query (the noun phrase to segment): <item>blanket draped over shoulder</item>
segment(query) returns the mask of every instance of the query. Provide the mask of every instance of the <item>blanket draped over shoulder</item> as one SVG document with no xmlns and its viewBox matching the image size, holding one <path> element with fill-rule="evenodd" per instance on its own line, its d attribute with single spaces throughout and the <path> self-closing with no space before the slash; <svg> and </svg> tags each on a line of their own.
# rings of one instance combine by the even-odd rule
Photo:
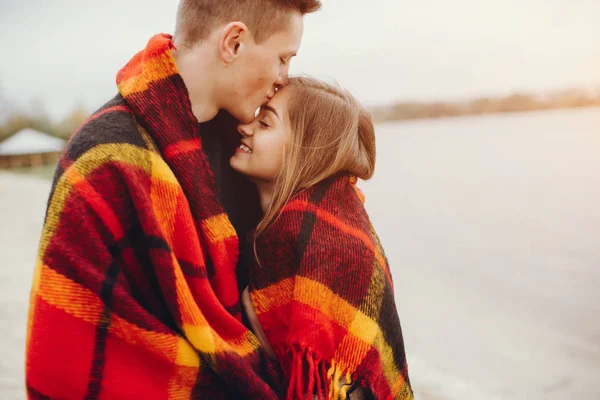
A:
<svg viewBox="0 0 600 400">
<path fill-rule="evenodd" d="M 157 34 L 117 75 L 119 95 L 96 112 L 71 139 L 57 169 L 50 197 L 35 269 L 28 323 L 26 381 L 29 398 L 106 399 L 218 399 L 235 398 L 276 399 L 280 397 L 267 378 L 274 375 L 257 339 L 242 323 L 235 267 L 238 257 L 238 239 L 234 229 L 218 201 L 215 180 L 206 158 L 186 88 L 173 59 L 171 36 Z"/>
<path fill-rule="evenodd" d="M 250 295 L 260 324 L 282 367 L 289 384 L 288 398 L 303 398 L 306 393 L 314 394 L 314 398 L 339 399 L 353 398 L 351 392 L 358 387 L 368 388 L 376 399 L 412 399 L 413 395 L 408 376 L 402 333 L 394 301 L 392 280 L 384 252 L 363 206 L 364 197 L 355 185 L 357 179 L 338 174 L 296 195 L 284 207 L 278 219 L 256 239 L 256 263 L 250 273 Z"/>
</svg>

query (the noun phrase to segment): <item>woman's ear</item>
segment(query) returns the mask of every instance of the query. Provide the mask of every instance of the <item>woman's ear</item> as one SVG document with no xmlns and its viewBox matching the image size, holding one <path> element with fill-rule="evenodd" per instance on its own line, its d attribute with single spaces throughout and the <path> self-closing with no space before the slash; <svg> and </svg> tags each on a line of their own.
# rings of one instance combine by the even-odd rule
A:
<svg viewBox="0 0 600 400">
<path fill-rule="evenodd" d="M 238 21 L 236 22 L 231 22 L 224 27 L 219 42 L 219 55 L 222 61 L 229 65 L 239 54 L 242 50 L 245 44 L 244 41 L 247 39 L 249 30 L 244 23 Z"/>
</svg>

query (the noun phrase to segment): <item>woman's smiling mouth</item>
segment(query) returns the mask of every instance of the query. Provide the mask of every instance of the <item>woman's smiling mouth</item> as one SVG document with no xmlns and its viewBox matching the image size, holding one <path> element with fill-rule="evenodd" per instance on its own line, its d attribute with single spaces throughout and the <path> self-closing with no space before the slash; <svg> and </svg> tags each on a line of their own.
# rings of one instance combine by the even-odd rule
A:
<svg viewBox="0 0 600 400">
<path fill-rule="evenodd" d="M 252 154 L 252 150 L 249 146 L 242 142 L 238 147 L 238 149 L 239 149 L 246 153 L 251 154 Z"/>
</svg>

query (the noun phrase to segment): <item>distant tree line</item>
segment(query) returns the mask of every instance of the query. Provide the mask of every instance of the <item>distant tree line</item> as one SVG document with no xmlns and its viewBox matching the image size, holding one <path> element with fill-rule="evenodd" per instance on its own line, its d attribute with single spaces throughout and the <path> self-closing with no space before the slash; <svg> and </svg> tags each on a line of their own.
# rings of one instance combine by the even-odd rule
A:
<svg viewBox="0 0 600 400">
<path fill-rule="evenodd" d="M 32 128 L 41 132 L 47 133 L 66 140 L 86 121 L 89 116 L 89 112 L 84 107 L 80 106 L 75 107 L 69 115 L 59 122 L 52 121 L 44 111 L 43 107 L 38 104 L 34 107 L 29 107 L 27 111 L 19 109 L 11 109 L 3 108 L 4 105 L 0 97 L 0 110 L 4 110 L 0 114 L 0 142 L 21 130 L 27 128 Z"/>
<path fill-rule="evenodd" d="M 482 97 L 465 101 L 435 102 L 399 102 L 391 105 L 372 108 L 370 111 L 375 121 L 383 121 L 437 118 L 472 115 L 519 112 L 568 108 L 573 108 L 593 106 L 600 106 L 600 89 L 594 92 L 575 89 L 570 89 L 541 96 L 522 93 L 516 93 L 501 97 Z"/>
<path fill-rule="evenodd" d="M 570 89 L 539 96 L 530 94 L 518 93 L 502 97 L 483 97 L 465 101 L 435 102 L 399 102 L 395 104 L 370 109 L 371 114 L 376 122 L 398 120 L 425 119 L 484 114 L 505 113 L 594 106 L 600 106 L 600 89 L 594 92 L 575 89 Z M 61 121 L 57 122 L 50 120 L 41 102 L 34 102 L 25 110 L 10 108 L 0 89 L 0 141 L 25 128 L 32 128 L 67 140 L 86 120 L 89 116 L 89 112 L 82 106 L 77 106 Z"/>
</svg>

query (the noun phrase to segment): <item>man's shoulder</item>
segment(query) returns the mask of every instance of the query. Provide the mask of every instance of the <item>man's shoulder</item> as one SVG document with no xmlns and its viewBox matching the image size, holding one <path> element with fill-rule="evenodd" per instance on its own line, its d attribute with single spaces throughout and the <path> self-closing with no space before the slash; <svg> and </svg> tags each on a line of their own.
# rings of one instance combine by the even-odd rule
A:
<svg viewBox="0 0 600 400">
<path fill-rule="evenodd" d="M 117 96 L 96 111 L 76 132 L 69 141 L 58 163 L 53 182 L 53 192 L 63 177 L 71 171 L 70 177 L 76 177 L 77 181 L 85 179 L 100 193 L 106 192 L 107 188 L 112 187 L 116 191 L 126 192 L 132 176 L 139 178 L 144 170 L 149 177 L 153 166 L 161 166 L 160 162 L 164 163 L 154 143 L 148 134 L 137 122 L 132 112 L 121 96 Z"/>
<path fill-rule="evenodd" d="M 117 95 L 94 113 L 74 134 L 70 140 L 63 156 L 73 162 L 79 159 L 85 154 L 93 152 L 106 156 L 106 152 L 122 152 L 128 149 L 149 150 L 149 140 L 138 126 L 133 114 L 121 96 Z"/>
</svg>

